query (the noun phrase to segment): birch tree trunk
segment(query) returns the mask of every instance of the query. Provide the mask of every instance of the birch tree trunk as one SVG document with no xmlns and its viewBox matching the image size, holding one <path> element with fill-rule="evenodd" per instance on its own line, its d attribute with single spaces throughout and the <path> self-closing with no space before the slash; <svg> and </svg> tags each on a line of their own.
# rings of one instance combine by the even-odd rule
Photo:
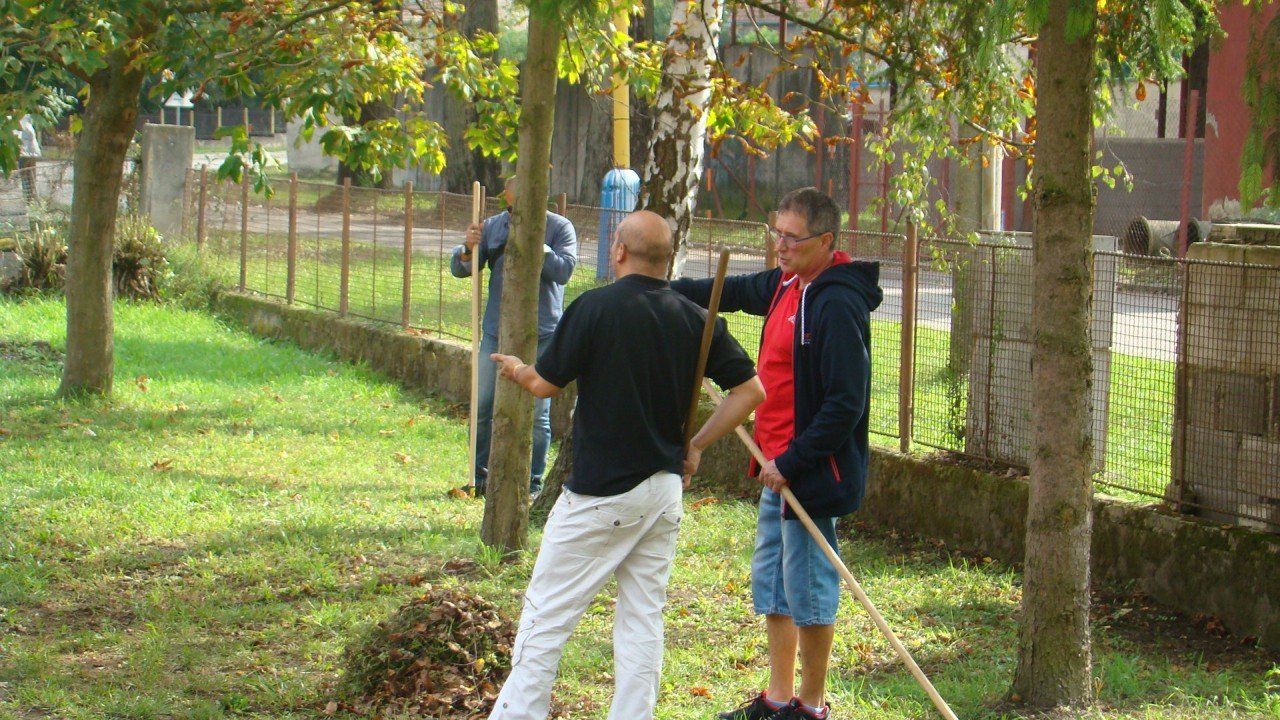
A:
<svg viewBox="0 0 1280 720">
<path fill-rule="evenodd" d="M 113 364 L 113 294 L 111 270 L 115 224 L 126 153 L 133 136 L 144 70 L 119 50 L 108 57 L 107 64 L 90 78 L 90 90 L 74 161 L 73 199 L 70 221 L 66 283 L 67 323 L 67 349 L 59 396 L 109 395 L 112 388 Z"/>
<path fill-rule="evenodd" d="M 1012 690 L 1022 701 L 1039 708 L 1078 707 L 1092 702 L 1089 596 L 1093 440 L 1090 431 L 1090 382 L 1092 362 L 1089 338 L 1092 280 L 1090 244 L 1094 204 L 1091 176 L 1093 88 L 1095 74 L 1096 8 L 1093 0 L 1051 0 L 1039 41 L 1036 162 L 1033 181 L 1035 202 L 1032 332 L 1033 444 L 1018 664 Z"/>
<path fill-rule="evenodd" d="M 653 110 L 652 151 L 644 168 L 639 206 L 665 217 L 672 228 L 676 249 L 668 275 L 673 278 L 681 277 L 687 255 L 687 240 L 702 171 L 707 110 L 710 98 L 710 67 L 716 56 L 723 0 L 676 0 L 663 62 L 664 72 Z"/>
<path fill-rule="evenodd" d="M 516 172 L 520 180 L 505 257 L 504 285 L 500 306 L 499 350 L 531 362 L 537 355 L 537 294 L 545 240 L 546 207 L 548 198 L 550 154 L 557 81 L 557 58 L 562 26 L 549 2 L 531 9 L 528 33 L 528 56 L 523 72 L 522 104 Z M 495 396 L 492 441 L 481 538 L 485 544 L 508 553 L 524 549 L 527 539 L 533 398 L 509 381 L 498 381 Z"/>
</svg>

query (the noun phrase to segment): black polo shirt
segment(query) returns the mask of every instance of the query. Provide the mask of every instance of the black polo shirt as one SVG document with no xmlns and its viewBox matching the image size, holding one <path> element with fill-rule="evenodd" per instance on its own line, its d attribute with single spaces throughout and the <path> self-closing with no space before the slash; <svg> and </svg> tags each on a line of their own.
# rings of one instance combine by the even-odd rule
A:
<svg viewBox="0 0 1280 720">
<path fill-rule="evenodd" d="M 694 386 L 697 359 L 707 312 L 671 289 L 665 280 L 632 274 L 618 279 L 615 283 L 586 292 L 567 308 L 547 349 L 535 365 L 540 376 L 560 388 L 577 379 L 578 397 L 574 421 L 574 454 L 572 471 L 565 485 L 575 492 L 602 497 L 628 492 L 652 474 L 662 470 L 680 474 L 684 458 L 684 424 Z M 727 390 L 751 379 L 756 374 L 753 363 L 720 319 L 717 323 L 704 374 Z"/>
</svg>

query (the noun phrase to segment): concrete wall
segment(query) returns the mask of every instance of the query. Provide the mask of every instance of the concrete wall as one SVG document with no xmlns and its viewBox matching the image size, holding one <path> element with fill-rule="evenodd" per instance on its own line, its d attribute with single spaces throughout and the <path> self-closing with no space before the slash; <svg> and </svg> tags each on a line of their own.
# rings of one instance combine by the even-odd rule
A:
<svg viewBox="0 0 1280 720">
<path fill-rule="evenodd" d="M 177 238 L 182 228 L 184 189 L 187 174 L 192 166 L 194 151 L 194 129 L 188 126 L 146 124 L 142 129 L 140 195 L 142 212 L 149 216 L 151 225 L 165 238 Z"/>
<path fill-rule="evenodd" d="M 1280 246 L 1198 243 L 1189 248 L 1187 259 L 1231 264 L 1189 263 L 1184 311 L 1185 382 L 1176 400 L 1171 499 L 1232 510 L 1269 529 L 1280 531 L 1280 398 Z M 1206 516 L 1221 522 L 1237 522 L 1235 515 L 1203 511 Z"/>
<path fill-rule="evenodd" d="M 1242 528 L 1227 528 L 1195 518 L 1163 514 L 1147 508 L 1099 497 L 1095 502 L 1093 546 L 1093 577 L 1098 584 L 1133 584 L 1161 603 L 1186 614 L 1204 613 L 1216 616 L 1234 633 L 1259 638 L 1266 646 L 1280 649 L 1280 537 Z M 958 466 L 873 448 L 868 494 L 858 519 L 944 540 L 952 545 L 1013 563 L 1023 562 L 1028 483 L 1025 478 L 997 477 Z M 309 349 L 330 350 L 347 359 L 360 360 L 410 386 L 462 402 L 469 396 L 468 347 L 452 341 L 416 337 L 262 299 L 229 293 L 219 296 L 216 308 L 263 336 L 289 339 Z M 727 437 L 704 453 L 700 481 L 747 498 L 758 494 L 759 485 L 745 476 L 748 455 L 742 445 Z"/>
</svg>

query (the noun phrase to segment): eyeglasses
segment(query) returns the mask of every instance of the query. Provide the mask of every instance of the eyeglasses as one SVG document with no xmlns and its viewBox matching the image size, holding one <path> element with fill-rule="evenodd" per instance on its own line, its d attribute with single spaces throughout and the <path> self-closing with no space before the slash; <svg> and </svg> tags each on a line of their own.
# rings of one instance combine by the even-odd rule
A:
<svg viewBox="0 0 1280 720">
<path fill-rule="evenodd" d="M 825 235 L 826 231 L 813 234 L 803 237 L 797 237 L 783 233 L 776 228 L 768 228 L 769 237 L 774 242 L 789 245 L 793 245 Z"/>
</svg>

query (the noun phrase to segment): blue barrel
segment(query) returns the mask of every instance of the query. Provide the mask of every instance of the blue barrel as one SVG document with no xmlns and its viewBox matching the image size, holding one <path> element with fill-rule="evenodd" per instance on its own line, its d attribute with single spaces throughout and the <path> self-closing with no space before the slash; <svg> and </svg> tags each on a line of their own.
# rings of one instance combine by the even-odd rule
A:
<svg viewBox="0 0 1280 720">
<path fill-rule="evenodd" d="M 608 278 L 611 274 L 608 249 L 617 226 L 627 214 L 634 210 L 638 200 L 640 185 L 640 178 L 636 172 L 628 168 L 615 168 L 608 172 L 603 181 L 600 204 L 602 209 L 600 217 L 596 275 L 597 280 Z"/>
</svg>

